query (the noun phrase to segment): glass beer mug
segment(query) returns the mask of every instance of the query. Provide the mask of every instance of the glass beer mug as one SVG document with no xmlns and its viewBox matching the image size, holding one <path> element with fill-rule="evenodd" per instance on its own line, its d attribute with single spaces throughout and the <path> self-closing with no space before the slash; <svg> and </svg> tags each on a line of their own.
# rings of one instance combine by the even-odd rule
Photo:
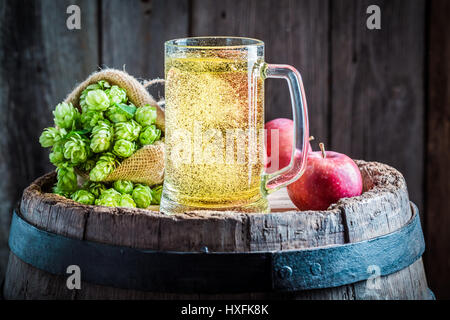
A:
<svg viewBox="0 0 450 320">
<path fill-rule="evenodd" d="M 198 210 L 209 210 L 269 213 L 268 194 L 298 179 L 305 169 L 309 140 L 307 107 L 301 75 L 293 66 L 264 63 L 264 42 L 255 39 L 235 37 L 196 37 L 166 41 L 165 49 L 165 176 L 160 208 L 162 212 L 170 214 Z M 265 78 L 279 78 L 287 80 L 291 98 L 295 130 L 291 162 L 287 167 L 269 174 L 265 172 L 264 95 L 264 82 Z"/>
</svg>

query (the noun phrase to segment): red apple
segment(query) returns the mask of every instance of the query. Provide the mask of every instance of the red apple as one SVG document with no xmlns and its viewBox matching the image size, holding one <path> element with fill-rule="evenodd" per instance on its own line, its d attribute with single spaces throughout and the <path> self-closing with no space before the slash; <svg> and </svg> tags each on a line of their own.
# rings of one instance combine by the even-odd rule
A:
<svg viewBox="0 0 450 320">
<path fill-rule="evenodd" d="M 265 129 L 267 130 L 266 149 L 267 156 L 266 167 L 266 172 L 271 173 L 276 171 L 289 165 L 291 159 L 294 129 L 294 124 L 293 120 L 284 118 L 278 118 L 270 121 L 265 124 Z M 308 145 L 308 152 L 312 152 L 310 144 Z M 272 155 L 272 150 L 275 153 Z"/>
<path fill-rule="evenodd" d="M 307 166 L 305 172 L 298 180 L 287 187 L 289 196 L 293 203 L 301 210 L 326 210 L 332 203 L 336 203 L 339 199 L 356 196 L 362 194 L 362 178 L 359 169 L 353 160 L 346 155 L 331 151 L 325 151 L 321 142 L 320 146 L 323 151 L 308 153 Z"/>
</svg>

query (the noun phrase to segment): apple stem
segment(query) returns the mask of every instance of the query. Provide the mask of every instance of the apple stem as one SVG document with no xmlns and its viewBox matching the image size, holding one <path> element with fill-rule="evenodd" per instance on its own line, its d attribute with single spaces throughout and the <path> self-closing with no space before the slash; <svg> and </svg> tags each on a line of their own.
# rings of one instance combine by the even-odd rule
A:
<svg viewBox="0 0 450 320">
<path fill-rule="evenodd" d="M 321 150 L 323 158 L 324 158 L 325 160 L 326 156 L 325 150 L 324 143 L 320 142 L 322 143 L 319 143 L 319 146 Z"/>
<path fill-rule="evenodd" d="M 310 136 L 309 139 L 309 141 L 313 141 L 315 139 L 314 136 Z"/>
</svg>

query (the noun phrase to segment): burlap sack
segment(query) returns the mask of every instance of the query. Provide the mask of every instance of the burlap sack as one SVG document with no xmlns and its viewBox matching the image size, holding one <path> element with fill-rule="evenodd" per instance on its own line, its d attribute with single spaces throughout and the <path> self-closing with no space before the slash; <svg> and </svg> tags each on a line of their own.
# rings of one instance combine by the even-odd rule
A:
<svg viewBox="0 0 450 320">
<path fill-rule="evenodd" d="M 105 180 L 105 182 L 119 180 L 127 180 L 138 183 L 144 183 L 151 186 L 163 182 L 164 170 L 164 141 L 159 141 L 152 145 L 144 146 L 131 156 L 123 161 Z M 82 92 L 86 87 L 101 80 L 105 80 L 112 85 L 116 85 L 126 90 L 129 100 L 137 107 L 141 107 L 148 104 L 156 107 L 157 113 L 156 126 L 164 132 L 164 111 L 159 107 L 154 99 L 140 82 L 126 72 L 114 69 L 104 69 L 104 70 L 91 74 L 87 79 L 76 87 L 66 98 L 65 102 L 70 102 L 81 111 L 79 104 L 79 99 Z"/>
</svg>

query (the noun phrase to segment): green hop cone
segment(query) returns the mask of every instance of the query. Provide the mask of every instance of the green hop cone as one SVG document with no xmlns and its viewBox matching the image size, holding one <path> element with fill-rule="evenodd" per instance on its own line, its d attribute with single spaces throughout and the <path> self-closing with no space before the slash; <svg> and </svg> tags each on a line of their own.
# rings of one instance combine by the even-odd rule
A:
<svg viewBox="0 0 450 320">
<path fill-rule="evenodd" d="M 80 100 L 79 102 L 83 112 L 86 112 L 88 108 L 86 104 L 86 97 L 89 92 L 93 90 L 101 89 L 100 85 L 96 83 L 90 85 L 83 90 L 80 96 Z"/>
<path fill-rule="evenodd" d="M 70 193 L 76 191 L 77 187 L 77 176 L 75 172 L 73 167 L 66 163 L 63 164 L 57 168 L 57 188 L 62 191 Z"/>
<path fill-rule="evenodd" d="M 127 122 L 121 122 L 114 124 L 114 136 L 115 140 L 119 140 L 122 139 L 130 141 L 135 141 L 139 136 L 141 130 L 141 126 L 135 121 L 131 120 Z"/>
<path fill-rule="evenodd" d="M 131 194 L 133 190 L 134 185 L 133 184 L 131 181 L 122 180 L 118 180 L 113 183 L 113 185 L 114 189 L 122 194 Z"/>
<path fill-rule="evenodd" d="M 164 186 L 160 185 L 156 187 L 155 187 L 151 190 L 152 194 L 152 200 L 151 204 L 159 205 L 161 200 L 161 196 L 163 187 Z"/>
<path fill-rule="evenodd" d="M 122 194 L 113 188 L 108 188 L 101 192 L 99 199 L 108 198 L 114 198 L 118 200 L 120 199 L 121 195 Z"/>
<path fill-rule="evenodd" d="M 156 107 L 148 105 L 136 109 L 135 120 L 142 126 L 149 126 L 153 124 L 155 124 L 157 114 Z"/>
<path fill-rule="evenodd" d="M 134 200 L 138 208 L 146 208 L 151 205 L 152 199 L 151 188 L 147 186 L 141 184 L 137 184 L 134 189 L 132 193 L 133 200 Z"/>
<path fill-rule="evenodd" d="M 107 81 L 103 80 L 102 80 L 98 82 L 90 85 L 83 90 L 80 96 L 80 105 L 84 113 L 85 112 L 86 112 L 88 108 L 86 104 L 86 97 L 90 90 L 91 91 L 101 89 L 103 90 L 111 87 L 109 83 Z"/>
<path fill-rule="evenodd" d="M 90 172 L 95 166 L 97 161 L 94 159 L 89 159 L 85 162 L 80 164 L 79 167 L 81 169 L 86 172 Z"/>
<path fill-rule="evenodd" d="M 113 138 L 113 129 L 111 125 L 106 120 L 101 120 L 92 130 L 91 140 L 90 147 L 93 152 L 98 153 L 106 151 L 110 148 Z"/>
<path fill-rule="evenodd" d="M 107 95 L 104 91 L 100 89 L 96 89 L 88 92 L 85 98 L 85 104 L 88 109 L 89 110 L 100 111 L 104 111 L 109 108 L 110 103 L 109 99 Z"/>
<path fill-rule="evenodd" d="M 112 207 L 116 207 L 119 205 L 119 201 L 117 199 L 113 198 L 103 198 L 101 199 L 96 199 L 95 201 L 95 205 L 104 206 Z"/>
<path fill-rule="evenodd" d="M 114 85 L 109 89 L 105 90 L 105 92 L 107 95 L 110 101 L 111 106 L 112 105 L 122 103 L 126 103 L 127 101 L 127 95 L 125 90 L 115 85 Z"/>
<path fill-rule="evenodd" d="M 151 125 L 144 128 L 140 134 L 139 138 L 139 142 L 143 145 L 150 145 L 154 143 L 156 141 L 160 139 L 161 135 L 161 130 L 157 128 L 156 127 L 155 125 Z"/>
<path fill-rule="evenodd" d="M 86 190 L 78 190 L 71 195 L 71 199 L 82 204 L 89 205 L 90 205 L 94 204 L 95 198 L 95 197 L 93 194 Z"/>
<path fill-rule="evenodd" d="M 113 122 L 113 123 L 124 122 L 131 120 L 133 116 L 127 112 L 123 110 L 117 105 L 112 105 L 106 112 L 106 116 L 109 120 Z"/>
<path fill-rule="evenodd" d="M 67 198 L 71 198 L 71 192 L 68 192 L 61 189 L 56 185 L 58 184 L 55 184 L 52 189 L 52 191 L 53 193 Z"/>
<path fill-rule="evenodd" d="M 96 83 L 100 86 L 101 89 L 106 90 L 112 86 L 105 80 L 101 80 Z"/>
<path fill-rule="evenodd" d="M 103 191 L 102 192 L 97 200 L 95 200 L 95 204 L 104 206 L 115 207 L 119 206 L 119 205 L 121 198 L 121 194 L 114 189 L 110 188 Z"/>
<path fill-rule="evenodd" d="M 112 153 L 108 152 L 106 153 L 100 157 L 93 169 L 91 170 L 89 174 L 91 182 L 92 181 L 97 182 L 105 180 L 110 173 L 117 167 L 118 162 L 116 158 Z"/>
<path fill-rule="evenodd" d="M 104 119 L 103 114 L 103 113 L 98 111 L 92 110 L 86 110 L 88 111 L 82 113 L 81 116 L 81 122 L 83 129 L 90 130 L 91 130 L 97 125 L 99 121 Z"/>
<path fill-rule="evenodd" d="M 127 140 L 121 139 L 120 139 L 115 142 L 113 149 L 113 153 L 120 157 L 125 158 L 129 157 L 130 156 L 135 152 L 136 148 L 136 147 L 135 143 Z"/>
<path fill-rule="evenodd" d="M 77 133 L 75 133 L 65 142 L 64 147 L 64 156 L 66 159 L 71 161 L 71 163 L 76 164 L 82 163 L 86 161 L 88 157 L 88 153 L 89 151 L 87 143 L 87 139 L 82 137 Z"/>
<path fill-rule="evenodd" d="M 70 103 L 62 103 L 58 104 L 53 112 L 55 125 L 61 128 L 71 130 L 76 128 L 77 122 L 79 120 L 80 114 L 76 108 Z"/>
<path fill-rule="evenodd" d="M 47 128 L 45 128 L 41 135 L 39 139 L 39 141 L 42 147 L 46 148 L 48 147 L 52 147 L 54 144 L 63 139 L 67 132 L 66 130 L 61 128 L 62 129 L 51 127 Z"/>
<path fill-rule="evenodd" d="M 50 162 L 54 165 L 56 166 L 60 166 L 65 160 L 64 153 L 64 143 L 61 141 L 59 141 L 52 147 L 52 151 L 49 155 Z"/>
<path fill-rule="evenodd" d="M 133 199 L 131 195 L 129 194 L 125 194 L 121 196 L 119 203 L 119 207 L 136 208 L 136 204 Z"/>
<path fill-rule="evenodd" d="M 98 198 L 103 191 L 106 190 L 105 184 L 98 182 L 87 181 L 84 186 L 84 189 L 88 191 L 93 194 L 95 198 Z"/>
</svg>

